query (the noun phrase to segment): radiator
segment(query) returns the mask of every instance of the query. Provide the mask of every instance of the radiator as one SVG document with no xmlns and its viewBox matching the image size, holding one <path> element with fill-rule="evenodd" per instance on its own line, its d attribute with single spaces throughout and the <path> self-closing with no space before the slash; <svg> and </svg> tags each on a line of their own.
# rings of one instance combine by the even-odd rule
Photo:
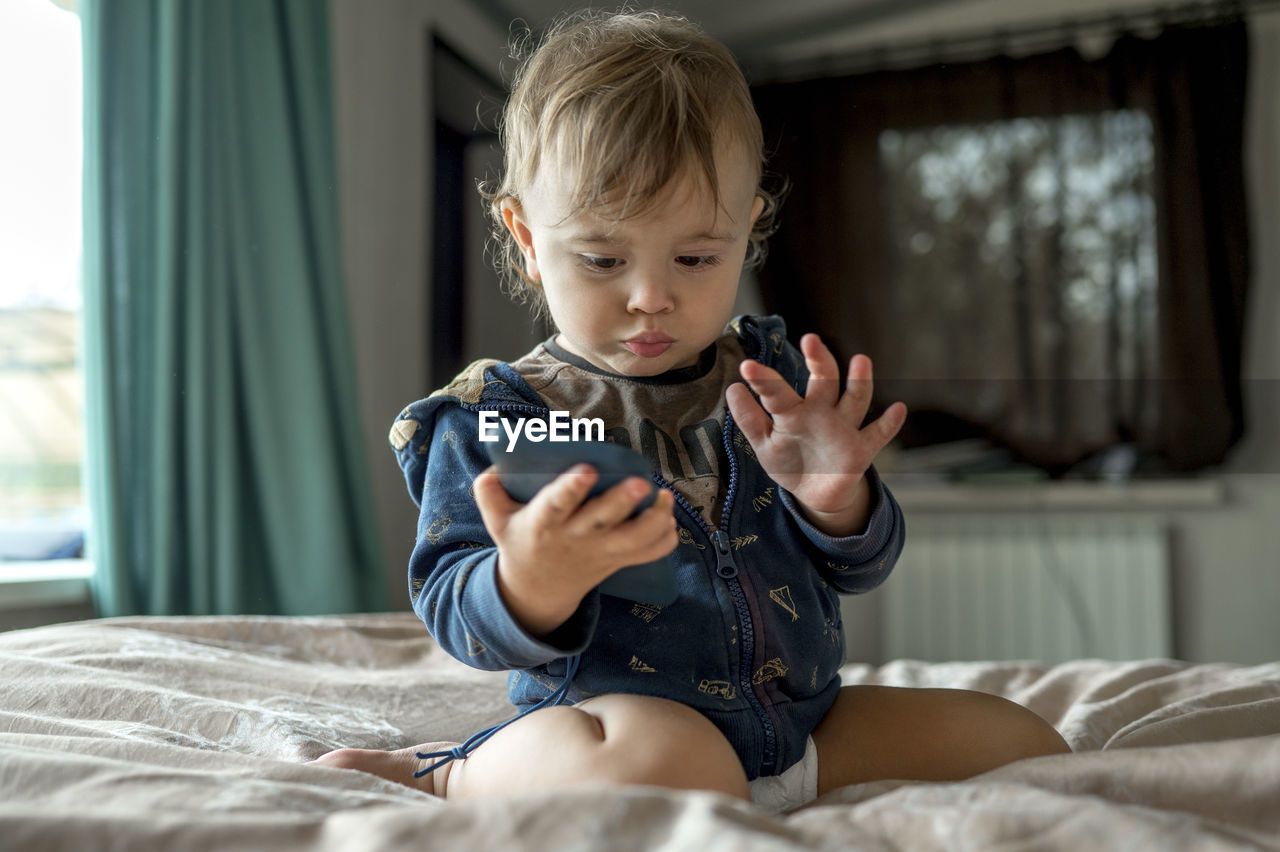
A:
<svg viewBox="0 0 1280 852">
<path fill-rule="evenodd" d="M 1173 656 L 1167 530 L 1158 519 L 1044 517 L 1012 513 L 1001 517 L 953 515 L 912 517 L 906 546 L 896 568 L 880 590 L 882 651 L 887 659 L 910 658 L 933 661 L 1033 659 L 1051 663 L 1078 658 L 1135 659 Z"/>
</svg>

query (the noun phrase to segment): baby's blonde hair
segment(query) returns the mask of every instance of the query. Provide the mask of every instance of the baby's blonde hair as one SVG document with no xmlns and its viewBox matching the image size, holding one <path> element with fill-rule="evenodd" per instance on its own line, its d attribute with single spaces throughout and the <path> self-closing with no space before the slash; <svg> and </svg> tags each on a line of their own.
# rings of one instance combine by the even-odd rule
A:
<svg viewBox="0 0 1280 852">
<path fill-rule="evenodd" d="M 505 167 L 499 182 L 480 186 L 495 218 L 491 246 L 495 264 L 515 299 L 531 303 L 539 316 L 547 307 L 541 290 L 527 276 L 519 247 L 504 225 L 499 204 L 506 198 L 519 200 L 545 166 L 558 169 L 558 178 L 570 189 L 570 216 L 587 209 L 605 210 L 618 222 L 643 212 L 675 176 L 688 168 L 705 178 L 718 206 L 722 204 L 715 160 L 716 143 L 722 139 L 743 146 L 755 174 L 757 193 L 766 203 L 750 234 L 745 266 L 753 269 L 763 263 L 766 238 L 772 229 L 777 198 L 760 187 L 764 159 L 762 131 L 744 76 L 729 50 L 685 18 L 655 11 L 635 12 L 626 9 L 613 13 L 582 11 L 559 19 L 535 45 L 528 35 L 513 44 L 513 56 L 520 60 L 500 125 Z"/>
</svg>

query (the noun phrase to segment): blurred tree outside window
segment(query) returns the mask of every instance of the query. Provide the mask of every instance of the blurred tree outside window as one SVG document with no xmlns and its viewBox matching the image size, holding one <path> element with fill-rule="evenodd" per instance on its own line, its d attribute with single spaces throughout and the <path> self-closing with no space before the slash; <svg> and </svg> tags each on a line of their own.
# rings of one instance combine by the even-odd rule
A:
<svg viewBox="0 0 1280 852">
<path fill-rule="evenodd" d="M 1157 365 L 1158 274 L 1153 127 L 1146 113 L 1134 110 L 883 131 L 879 138 L 879 157 L 888 200 L 891 267 L 887 312 L 908 327 L 914 322 L 933 330 L 895 354 L 895 370 L 923 380 L 914 390 L 917 403 L 953 412 L 975 423 L 997 423 L 1053 446 L 1069 436 L 1083 445 L 1129 439 L 1158 416 L 1147 380 Z M 975 332 L 988 338 L 983 346 L 973 346 Z"/>
</svg>

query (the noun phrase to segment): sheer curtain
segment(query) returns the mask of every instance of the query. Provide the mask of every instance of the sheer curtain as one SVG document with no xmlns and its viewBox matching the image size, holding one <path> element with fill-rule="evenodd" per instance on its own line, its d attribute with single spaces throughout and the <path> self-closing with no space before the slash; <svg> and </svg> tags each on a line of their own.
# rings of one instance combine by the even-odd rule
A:
<svg viewBox="0 0 1280 852">
<path fill-rule="evenodd" d="M 1218 462 L 1242 433 L 1241 342 L 1248 264 L 1242 157 L 1246 68 L 1245 24 L 1236 22 L 1221 26 L 1167 29 L 1154 39 L 1120 36 L 1107 55 L 1090 61 L 1071 48 L 1040 55 L 759 87 L 756 94 L 775 168 L 793 183 L 760 285 L 767 308 L 786 315 L 796 332 L 813 329 L 833 341 L 842 359 L 866 351 L 876 363 L 879 399 L 903 399 L 914 411 L 906 438 L 919 442 L 981 436 L 1056 474 L 1110 445 L 1129 443 L 1158 471 L 1189 470 Z"/>
<path fill-rule="evenodd" d="M 314 613 L 382 609 L 385 597 L 357 415 L 353 365 L 339 255 L 327 4 L 301 0 L 244 0 L 188 3 L 163 0 L 80 0 L 85 54 L 85 276 L 91 554 L 96 566 L 95 595 L 101 613 Z"/>
</svg>

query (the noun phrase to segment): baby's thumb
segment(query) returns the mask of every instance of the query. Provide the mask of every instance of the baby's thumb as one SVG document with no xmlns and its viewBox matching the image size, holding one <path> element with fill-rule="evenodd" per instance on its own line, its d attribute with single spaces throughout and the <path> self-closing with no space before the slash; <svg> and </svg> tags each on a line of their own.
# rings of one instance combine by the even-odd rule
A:
<svg viewBox="0 0 1280 852">
<path fill-rule="evenodd" d="M 510 515 L 520 508 L 521 504 L 513 500 L 504 488 L 494 467 L 492 466 L 477 475 L 473 482 L 473 491 L 475 500 L 483 521 L 490 533 L 500 532 L 505 527 Z"/>
</svg>

